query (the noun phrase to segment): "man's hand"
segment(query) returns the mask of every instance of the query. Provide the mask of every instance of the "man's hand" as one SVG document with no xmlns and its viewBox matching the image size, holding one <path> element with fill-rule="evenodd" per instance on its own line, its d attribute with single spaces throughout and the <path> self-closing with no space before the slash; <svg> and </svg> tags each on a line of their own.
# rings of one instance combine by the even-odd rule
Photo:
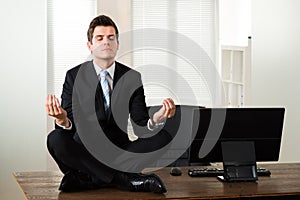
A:
<svg viewBox="0 0 300 200">
<path fill-rule="evenodd" d="M 46 110 L 48 115 L 54 117 L 56 121 L 56 123 L 67 128 L 70 126 L 69 121 L 67 117 L 67 113 L 60 105 L 58 98 L 54 95 L 48 94 L 50 95 L 47 95 L 46 105 Z"/>
<path fill-rule="evenodd" d="M 168 118 L 172 118 L 175 114 L 176 108 L 176 106 L 174 102 L 171 98 L 168 98 L 163 101 L 161 109 L 158 111 L 153 115 L 153 119 L 154 123 L 160 123 L 164 121 Z"/>
</svg>

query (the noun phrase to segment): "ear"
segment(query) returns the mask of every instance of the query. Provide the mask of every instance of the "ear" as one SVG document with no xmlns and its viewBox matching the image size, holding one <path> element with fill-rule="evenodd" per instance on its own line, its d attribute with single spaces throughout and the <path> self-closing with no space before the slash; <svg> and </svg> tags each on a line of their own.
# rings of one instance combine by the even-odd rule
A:
<svg viewBox="0 0 300 200">
<path fill-rule="evenodd" d="M 88 46 L 89 51 L 92 51 L 92 44 L 89 40 L 87 43 L 87 48 Z"/>
</svg>

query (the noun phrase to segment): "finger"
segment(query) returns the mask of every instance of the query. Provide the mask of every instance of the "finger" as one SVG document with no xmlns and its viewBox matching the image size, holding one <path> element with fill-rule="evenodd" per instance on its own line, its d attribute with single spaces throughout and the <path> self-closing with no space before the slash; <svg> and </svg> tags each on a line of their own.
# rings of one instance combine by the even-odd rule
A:
<svg viewBox="0 0 300 200">
<path fill-rule="evenodd" d="M 52 113 L 52 116 L 54 116 L 58 115 L 59 111 L 58 113 L 57 104 L 56 98 L 57 99 L 55 96 L 56 95 L 51 95 L 49 106 L 50 109 Z"/>
<path fill-rule="evenodd" d="M 169 109 L 169 106 L 170 108 L 169 101 L 168 99 L 164 99 L 163 103 L 165 103 Z"/>
<path fill-rule="evenodd" d="M 175 114 L 176 108 L 174 109 L 172 109 L 168 116 L 168 118 L 172 118 Z"/>
<path fill-rule="evenodd" d="M 167 101 L 169 105 L 169 107 L 173 109 L 175 107 L 175 103 L 174 102 L 171 98 L 167 98 Z"/>
<path fill-rule="evenodd" d="M 47 113 L 51 116 L 53 116 L 54 115 L 53 106 L 50 106 L 49 104 L 48 109 L 49 112 Z"/>
<path fill-rule="evenodd" d="M 168 116 L 166 117 L 170 118 L 174 116 L 176 110 L 176 106 L 173 100 L 174 99 L 168 98 L 167 97 L 166 101 L 168 104 L 169 109 L 168 112 Z"/>
<path fill-rule="evenodd" d="M 49 95 L 47 95 L 46 104 L 48 107 L 51 103 L 51 100 L 52 96 L 50 93 Z"/>
<path fill-rule="evenodd" d="M 163 104 L 165 108 L 164 117 L 167 118 L 170 112 L 170 108 L 168 102 L 166 101 L 164 101 Z"/>
<path fill-rule="evenodd" d="M 48 113 L 51 117 L 52 116 L 54 115 L 53 106 L 53 95 L 48 95 L 47 98 L 47 105 Z"/>
<path fill-rule="evenodd" d="M 56 108 L 59 114 L 62 114 L 62 109 L 60 105 L 59 101 L 56 97 L 55 100 Z"/>
<path fill-rule="evenodd" d="M 57 98 L 55 96 L 53 99 L 53 110 L 55 115 L 57 115 L 61 114 L 61 111 L 59 103 Z"/>
<path fill-rule="evenodd" d="M 162 117 L 164 117 L 166 110 L 167 109 L 165 104 L 163 101 L 162 105 L 161 112 L 160 112 Z"/>
<path fill-rule="evenodd" d="M 56 96 L 53 100 L 53 108 L 57 115 L 59 113 L 58 102 Z"/>
</svg>

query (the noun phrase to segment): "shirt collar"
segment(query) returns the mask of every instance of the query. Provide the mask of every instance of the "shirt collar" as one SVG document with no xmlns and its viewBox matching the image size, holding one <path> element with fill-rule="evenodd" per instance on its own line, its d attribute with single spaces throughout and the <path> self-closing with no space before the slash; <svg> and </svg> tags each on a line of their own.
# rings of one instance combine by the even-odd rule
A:
<svg viewBox="0 0 300 200">
<path fill-rule="evenodd" d="M 115 69 L 115 62 L 107 69 L 106 70 L 109 74 L 112 80 L 113 80 Z M 94 69 L 95 69 L 97 76 L 99 76 L 101 72 L 101 71 L 105 70 L 103 69 L 94 62 L 94 59 L 93 61 Z"/>
</svg>

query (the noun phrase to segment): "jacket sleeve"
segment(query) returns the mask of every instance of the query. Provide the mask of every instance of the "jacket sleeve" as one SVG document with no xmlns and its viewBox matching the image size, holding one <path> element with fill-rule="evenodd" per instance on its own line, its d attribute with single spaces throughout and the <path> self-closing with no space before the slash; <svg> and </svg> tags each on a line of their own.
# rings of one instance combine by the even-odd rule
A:
<svg viewBox="0 0 300 200">
<path fill-rule="evenodd" d="M 140 76 L 139 72 L 135 80 L 137 85 L 139 86 L 131 96 L 129 104 L 130 116 L 134 131 L 137 135 L 144 134 L 149 132 L 149 130 L 147 126 L 149 118 L 150 118 L 148 112 L 145 100 L 145 97 L 144 90 L 141 78 L 141 74 Z"/>
<path fill-rule="evenodd" d="M 65 80 L 63 86 L 63 88 L 61 98 L 61 104 L 62 108 L 66 110 L 68 119 L 71 121 L 72 125 L 72 127 L 70 131 L 75 132 L 75 126 L 73 118 L 72 107 L 72 100 L 73 88 L 76 74 L 73 72 L 69 70 L 66 74 Z M 61 129 L 62 128 L 56 125 L 55 124 L 55 128 Z"/>
</svg>

